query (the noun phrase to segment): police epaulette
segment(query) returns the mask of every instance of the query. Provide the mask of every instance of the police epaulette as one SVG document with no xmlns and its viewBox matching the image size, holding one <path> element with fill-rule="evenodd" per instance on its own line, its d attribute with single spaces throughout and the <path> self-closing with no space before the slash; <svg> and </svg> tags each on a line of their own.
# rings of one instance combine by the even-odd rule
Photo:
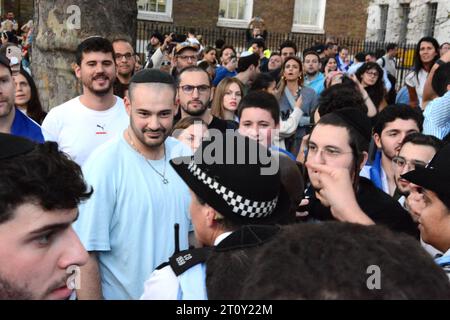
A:
<svg viewBox="0 0 450 320">
<path fill-rule="evenodd" d="M 156 266 L 156 270 L 160 270 L 167 266 L 169 266 L 169 262 L 165 262 L 163 263 L 157 267 Z"/>
<path fill-rule="evenodd" d="M 175 254 L 169 259 L 169 263 L 175 274 L 178 276 L 197 264 L 202 263 L 206 261 L 212 249 L 207 247 L 205 248 L 196 248 L 179 252 Z"/>
</svg>

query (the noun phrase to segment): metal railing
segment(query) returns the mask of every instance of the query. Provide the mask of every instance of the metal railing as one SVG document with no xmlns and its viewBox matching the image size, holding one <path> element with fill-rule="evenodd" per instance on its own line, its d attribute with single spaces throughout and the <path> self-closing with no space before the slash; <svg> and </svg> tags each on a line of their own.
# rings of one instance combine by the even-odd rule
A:
<svg viewBox="0 0 450 320">
<path fill-rule="evenodd" d="M 227 45 L 232 45 L 239 53 L 248 49 L 248 44 L 246 40 L 246 30 L 242 29 L 226 28 L 219 27 L 213 28 L 203 28 L 195 27 L 196 34 L 201 36 L 201 41 L 204 46 L 209 45 L 214 46 L 216 40 L 223 39 Z M 146 21 L 138 21 L 136 52 L 141 54 L 141 58 L 145 57 L 146 48 L 150 37 L 153 32 L 157 31 L 164 35 L 174 32 L 178 34 L 186 34 L 190 27 L 184 26 L 177 26 L 172 24 Z M 288 39 L 294 41 L 298 47 L 299 55 L 305 50 L 319 44 L 325 44 L 327 38 L 323 35 L 314 35 L 294 33 L 284 33 L 270 32 L 266 40 L 266 45 L 269 50 L 274 51 L 278 51 L 279 45 L 284 41 Z M 371 52 L 375 53 L 381 50 L 385 50 L 387 43 L 375 41 L 367 41 L 363 39 L 357 39 L 345 37 L 340 38 L 338 37 L 333 39 L 338 45 L 348 47 L 351 59 L 359 52 Z M 399 51 L 397 58 L 397 88 L 403 86 L 405 77 L 413 66 L 415 44 L 398 43 Z"/>
</svg>

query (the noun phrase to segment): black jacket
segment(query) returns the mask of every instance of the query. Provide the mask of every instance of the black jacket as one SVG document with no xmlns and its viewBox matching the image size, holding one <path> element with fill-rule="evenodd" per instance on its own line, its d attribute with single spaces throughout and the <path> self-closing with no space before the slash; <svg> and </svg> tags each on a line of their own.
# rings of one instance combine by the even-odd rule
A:
<svg viewBox="0 0 450 320">
<path fill-rule="evenodd" d="M 366 178 L 360 177 L 359 188 L 356 196 L 358 204 L 365 213 L 377 224 L 383 225 L 394 231 L 403 232 L 419 239 L 419 231 L 417 226 L 412 219 L 407 211 L 402 208 L 398 201 L 397 201 L 381 190 L 374 186 L 372 182 Z M 313 191 L 310 200 L 310 208 L 308 218 L 322 221 L 335 220 L 331 213 L 330 209 L 323 206 L 320 201 L 316 199 Z"/>
</svg>

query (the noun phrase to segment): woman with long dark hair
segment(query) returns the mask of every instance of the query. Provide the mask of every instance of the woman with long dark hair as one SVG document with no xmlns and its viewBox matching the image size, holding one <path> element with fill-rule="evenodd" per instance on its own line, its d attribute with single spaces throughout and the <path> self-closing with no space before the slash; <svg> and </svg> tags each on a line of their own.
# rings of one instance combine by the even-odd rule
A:
<svg viewBox="0 0 450 320">
<path fill-rule="evenodd" d="M 362 65 L 355 73 L 356 77 L 362 86 L 365 90 L 367 92 L 368 96 L 363 95 L 365 100 L 370 99 L 373 103 L 378 111 L 380 111 L 386 107 L 387 103 L 385 97 L 386 93 L 385 88 L 383 77 L 383 69 L 375 62 L 367 62 Z"/>
<path fill-rule="evenodd" d="M 44 119 L 47 114 L 43 109 L 41 103 L 39 99 L 37 88 L 33 79 L 27 72 L 20 68 L 20 72 L 14 78 L 16 90 L 15 95 L 15 105 L 23 112 L 29 117 L 41 125 Z"/>
<path fill-rule="evenodd" d="M 438 60 L 440 56 L 439 49 L 439 43 L 434 37 L 425 37 L 420 39 L 416 47 L 414 59 L 414 70 L 406 76 L 405 81 L 408 90 L 410 101 L 410 105 L 413 107 L 417 107 L 422 105 L 422 101 L 424 86 L 429 73 L 436 60 Z"/>
<path fill-rule="evenodd" d="M 284 144 L 278 146 L 289 151 L 294 154 L 298 153 L 302 137 L 306 134 L 306 126 L 310 124 L 310 117 L 313 113 L 314 108 L 318 105 L 318 98 L 314 90 L 304 86 L 303 62 L 297 57 L 291 56 L 286 58 L 283 64 L 281 72 L 282 76 L 277 89 L 277 96 L 280 106 L 280 111 L 282 120 L 280 124 L 280 138 L 284 139 Z M 287 122 L 295 112 L 298 109 L 301 117 L 295 122 L 297 122 L 293 128 L 284 126 L 282 122 Z M 294 129 L 293 133 L 291 129 Z"/>
</svg>

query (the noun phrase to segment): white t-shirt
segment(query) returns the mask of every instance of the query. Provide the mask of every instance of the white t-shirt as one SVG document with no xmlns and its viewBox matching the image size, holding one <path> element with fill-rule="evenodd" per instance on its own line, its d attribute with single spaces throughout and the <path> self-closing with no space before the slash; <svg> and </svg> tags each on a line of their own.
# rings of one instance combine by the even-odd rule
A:
<svg viewBox="0 0 450 320">
<path fill-rule="evenodd" d="M 129 124 L 129 118 L 126 112 L 124 103 L 122 99 L 117 96 L 115 105 L 110 109 L 103 111 L 92 110 L 81 103 L 80 96 L 70 100 L 65 103 L 50 110 L 42 125 L 42 129 L 45 140 L 57 142 L 61 151 L 65 152 L 76 162 L 81 166 L 93 151 L 99 146 L 122 132 Z"/>
<path fill-rule="evenodd" d="M 422 100 L 425 83 L 427 79 L 428 75 L 428 71 L 427 73 L 424 69 L 421 69 L 418 74 L 417 78 L 416 72 L 412 72 L 407 75 L 405 79 L 405 83 L 409 86 L 415 88 L 418 98 L 418 102 L 422 109 Z"/>
<path fill-rule="evenodd" d="M 82 167 L 86 182 L 93 187 L 94 192 L 90 199 L 79 206 L 79 218 L 74 224 L 74 228 L 87 251 L 97 252 L 103 297 L 108 300 L 122 300 L 139 299 L 144 289 L 144 282 L 158 266 L 172 256 L 175 250 L 174 235 L 174 224 L 179 223 L 180 250 L 188 249 L 188 234 L 191 224 L 189 210 L 190 196 L 188 187 L 170 164 L 168 160 L 181 156 L 192 155 L 191 149 L 172 137 L 168 137 L 165 142 L 166 152 L 166 160 L 147 160 L 133 149 L 121 134 L 96 149 Z M 160 175 L 155 170 L 163 174 L 170 183 L 164 184 Z"/>
</svg>

